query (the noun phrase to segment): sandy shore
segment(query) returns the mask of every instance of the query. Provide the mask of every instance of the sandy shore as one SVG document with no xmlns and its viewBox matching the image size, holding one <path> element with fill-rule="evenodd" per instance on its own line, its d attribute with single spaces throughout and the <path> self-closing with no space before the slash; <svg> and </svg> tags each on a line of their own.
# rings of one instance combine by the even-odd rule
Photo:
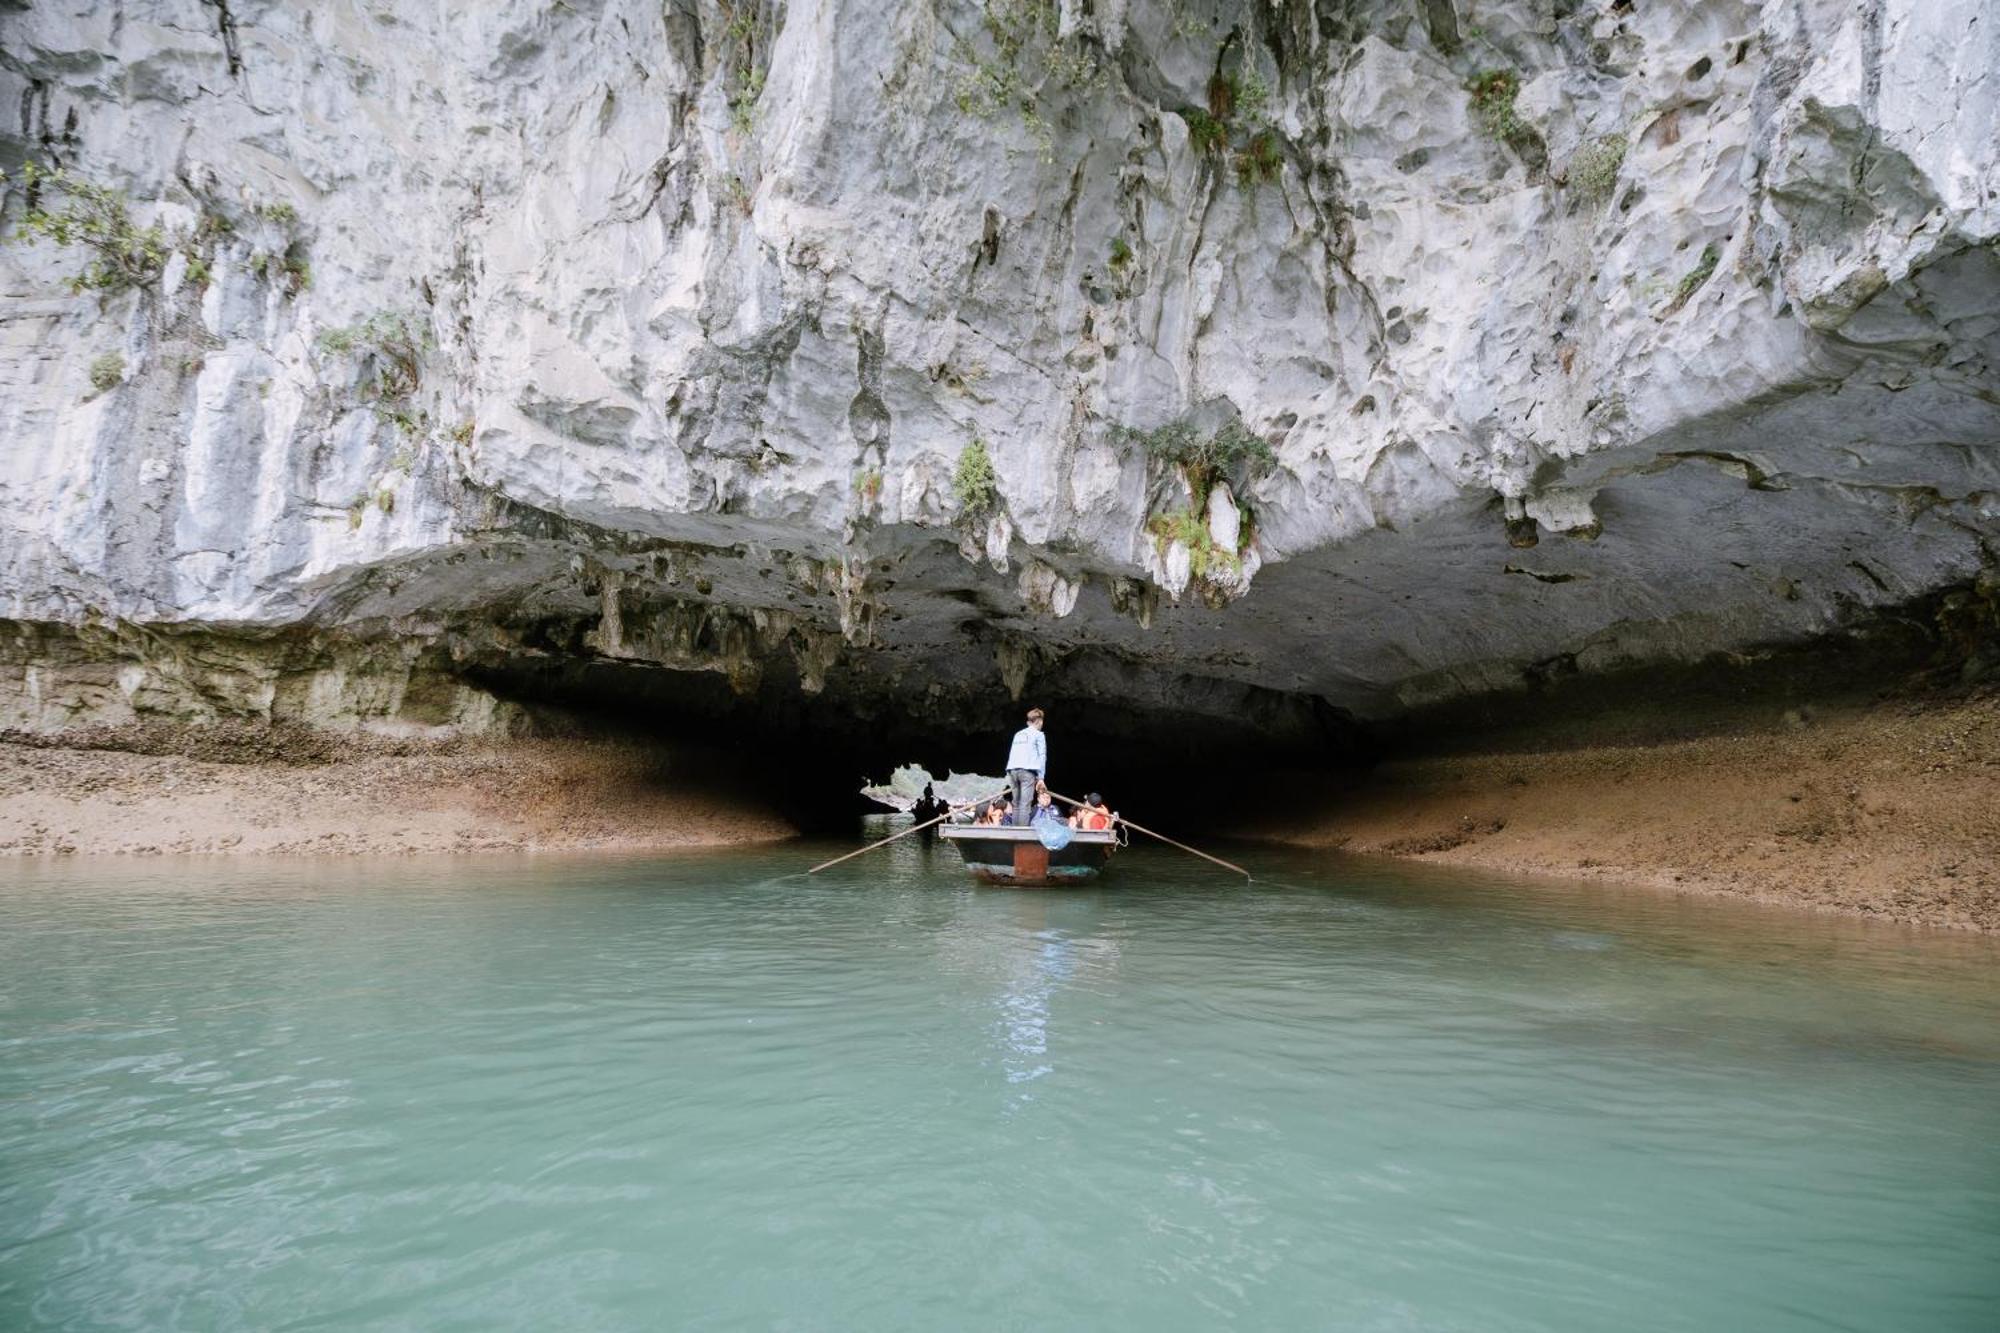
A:
<svg viewBox="0 0 2000 1333">
<path fill-rule="evenodd" d="M 2000 931 L 2000 696 L 1910 701 L 1770 717 L 1765 726 L 1683 740 L 1538 748 L 1526 743 L 1384 763 L 1356 785 L 1292 784 L 1284 804 L 1241 832 L 1278 841 L 1501 871 L 1717 894 L 1914 924 Z M 616 741 L 552 740 L 444 747 L 341 740 L 321 734 L 208 728 L 161 735 L 111 734 L 0 742 L 0 855 L 224 853 L 362 854 L 502 850 L 657 850 L 778 840 L 796 830 L 739 788 L 711 780 L 705 759 Z"/>
<path fill-rule="evenodd" d="M 701 765 L 637 746 L 579 741 L 514 742 L 501 746 L 385 746 L 306 754 L 308 763 L 277 762 L 256 737 L 221 737 L 198 753 L 133 753 L 133 738 L 100 738 L 111 749 L 0 742 L 0 855 L 232 853 L 362 854 L 502 850 L 655 850 L 775 840 L 795 832 L 783 819 L 722 786 L 698 780 Z"/>
<path fill-rule="evenodd" d="M 1893 703 L 1770 719 L 1771 729 L 1663 743 L 1448 755 L 1387 763 L 1351 789 L 1320 793 L 1254 830 L 1281 841 L 1518 873 L 1653 886 L 1676 891 L 1710 893 L 1932 926 L 2000 930 L 2000 698 Z"/>
</svg>

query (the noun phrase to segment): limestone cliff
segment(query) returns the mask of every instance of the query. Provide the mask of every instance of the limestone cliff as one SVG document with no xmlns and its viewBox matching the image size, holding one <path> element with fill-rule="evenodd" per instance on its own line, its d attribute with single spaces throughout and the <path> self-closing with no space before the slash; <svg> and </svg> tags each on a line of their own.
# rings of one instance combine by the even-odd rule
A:
<svg viewBox="0 0 2000 1333">
<path fill-rule="evenodd" d="M 947 700 L 1051 688 L 1222 716 L 1307 702 L 1367 717 L 1558 672 L 1683 659 L 1826 633 L 1871 610 L 1988 578 L 2000 506 L 2000 7 L 1985 0 L 1556 0 L 1349 0 L 1345 3 L 573 0 L 440 4 L 13 0 L 0 19 L 0 166 L 9 172 L 0 229 L 0 617 L 10 621 L 2 725 L 213 711 L 468 726 L 493 716 L 456 670 L 525 661 L 638 663 L 712 674 L 737 692 Z M 160 261 L 71 292 L 95 254 L 30 218 L 121 197 Z"/>
</svg>

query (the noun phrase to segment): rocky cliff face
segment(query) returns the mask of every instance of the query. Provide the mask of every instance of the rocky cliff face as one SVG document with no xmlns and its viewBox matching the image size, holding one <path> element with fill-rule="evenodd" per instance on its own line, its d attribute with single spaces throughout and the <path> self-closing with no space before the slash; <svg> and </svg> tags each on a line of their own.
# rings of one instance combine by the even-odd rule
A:
<svg viewBox="0 0 2000 1333">
<path fill-rule="evenodd" d="M 738 695 L 977 708 L 1026 690 L 1289 727 L 1331 709 L 1368 717 L 1552 674 L 1696 657 L 1826 633 L 1874 609 L 1989 578 L 2000 500 L 2000 9 L 1985 0 L 1717 0 L 1699 5 L 1451 0 L 855 3 L 851 0 L 289 5 L 252 0 L 0 3 L 5 245 L 0 257 L 0 616 L 11 622 L 5 724 L 223 712 L 461 726 L 493 719 L 463 670 L 660 668 Z M 160 263 L 76 295 L 67 283 L 102 253 L 32 232 L 95 185 L 123 195 L 135 233 L 159 227 Z"/>
</svg>

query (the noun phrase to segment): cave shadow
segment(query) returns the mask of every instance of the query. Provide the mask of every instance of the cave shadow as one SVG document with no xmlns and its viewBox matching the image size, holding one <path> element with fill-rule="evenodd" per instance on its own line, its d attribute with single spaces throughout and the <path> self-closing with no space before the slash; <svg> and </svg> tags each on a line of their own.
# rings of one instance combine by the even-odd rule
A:
<svg viewBox="0 0 2000 1333">
<path fill-rule="evenodd" d="M 488 664 L 465 672 L 469 680 L 524 708 L 532 734 L 592 736 L 656 744 L 690 758 L 671 767 L 684 781 L 691 766 L 772 806 L 805 832 L 852 835 L 858 815 L 883 812 L 859 790 L 909 763 L 942 777 L 949 771 L 1001 776 L 1011 736 L 1023 724 L 1030 699 L 1012 700 L 1000 689 L 990 701 L 927 708 L 923 690 L 914 690 L 908 703 L 798 690 L 792 681 L 768 680 L 749 690 L 737 688 L 721 672 L 676 670 L 607 660 L 540 660 Z M 1073 798 L 1097 792 L 1134 819 L 1164 822 L 1192 834 L 1222 834 L 1269 799 L 1272 783 L 1297 772 L 1348 774 L 1373 756 L 1359 732 L 1333 710 L 1289 709 L 1275 717 L 1178 716 L 1115 699 L 1052 691 L 1031 700 L 1046 711 L 1052 787 Z"/>
</svg>

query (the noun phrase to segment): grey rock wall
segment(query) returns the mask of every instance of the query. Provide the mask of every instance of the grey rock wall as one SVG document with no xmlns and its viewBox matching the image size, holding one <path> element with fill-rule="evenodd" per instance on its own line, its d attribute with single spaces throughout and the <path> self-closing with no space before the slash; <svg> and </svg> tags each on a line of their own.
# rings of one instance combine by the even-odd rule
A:
<svg viewBox="0 0 2000 1333">
<path fill-rule="evenodd" d="M 119 189 L 178 245 L 157 281 L 108 295 L 67 290 L 85 255 L 44 241 L 0 248 L 0 617 L 17 622 L 13 715 L 37 726 L 134 709 L 171 675 L 179 708 L 243 709 L 149 655 L 133 626 L 233 635 L 314 685 L 267 692 L 310 716 L 353 717 L 356 662 L 588 659 L 723 674 L 734 689 L 937 699 L 1054 688 L 1228 714 L 1273 691 L 1373 717 L 1563 669 L 1598 670 L 1805 638 L 1990 571 L 2000 516 L 2000 7 L 1987 0 L 1215 3 L 485 3 L 69 2 L 0 6 L 0 161 L 11 173 L 0 221 L 19 240 L 26 159 Z M 27 684 L 48 627 L 115 644 L 135 676 L 123 692 Z M 1267 444 L 1207 476 L 1148 455 L 1146 431 Z M 991 458 L 998 502 L 969 514 L 952 478 L 973 441 Z M 297 648 L 320 640 L 406 645 L 394 655 Z M 91 384 L 107 353 L 122 359 L 112 387 Z"/>
</svg>

